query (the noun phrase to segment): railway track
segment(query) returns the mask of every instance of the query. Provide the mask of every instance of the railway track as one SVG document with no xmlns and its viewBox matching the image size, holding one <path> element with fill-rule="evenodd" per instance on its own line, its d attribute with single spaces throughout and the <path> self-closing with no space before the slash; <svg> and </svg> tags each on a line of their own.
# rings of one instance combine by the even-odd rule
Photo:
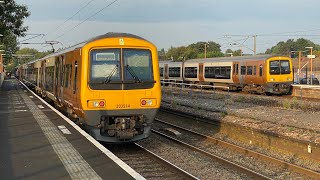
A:
<svg viewBox="0 0 320 180">
<path fill-rule="evenodd" d="M 106 145 L 108 149 L 114 153 L 118 157 L 127 164 L 144 177 L 149 180 L 168 179 L 172 180 L 179 179 L 191 179 L 189 180 L 199 179 L 185 171 L 159 156 L 136 143 L 135 144 L 121 145 Z"/>
<path fill-rule="evenodd" d="M 298 166 L 294 164 L 277 159 L 242 147 L 228 143 L 228 142 L 199 133 L 159 119 L 156 119 L 156 127 L 160 127 L 159 130 L 165 132 L 164 130 L 169 128 L 174 129 L 181 133 L 182 135 L 175 136 L 174 138 L 163 133 L 153 130 L 153 132 L 157 133 L 178 143 L 180 143 L 187 147 L 203 153 L 208 156 L 212 157 L 214 159 L 224 162 L 224 164 L 230 163 L 231 168 L 237 168 L 240 172 L 244 172 L 252 177 L 262 179 L 272 179 L 291 178 L 295 178 L 299 177 L 303 178 L 312 178 L 317 179 L 320 177 L 320 173 L 309 169 Z M 223 158 L 223 156 L 218 156 L 208 152 L 213 151 L 209 149 L 222 148 L 222 150 L 213 150 L 214 153 L 227 153 L 232 152 L 237 154 L 243 162 L 232 162 L 227 158 Z M 256 159 L 259 165 L 266 168 L 261 169 L 267 171 L 267 174 L 263 171 L 259 170 L 255 170 L 255 162 L 253 163 L 252 159 Z M 232 157 L 231 159 L 237 159 L 237 157 Z M 245 160 L 249 158 L 249 161 Z M 271 168 L 268 167 L 271 165 Z"/>
<path fill-rule="evenodd" d="M 263 175 L 258 172 L 255 172 L 245 167 L 232 162 L 226 159 L 224 159 L 220 157 L 205 151 L 190 144 L 184 142 L 172 137 L 158 131 L 154 130 L 151 131 L 161 136 L 171 140 L 184 146 L 194 151 L 200 152 L 202 154 L 209 157 L 214 160 L 217 161 L 218 161 L 228 167 L 236 170 L 237 172 L 248 175 L 248 177 L 255 179 L 271 179 Z"/>
</svg>

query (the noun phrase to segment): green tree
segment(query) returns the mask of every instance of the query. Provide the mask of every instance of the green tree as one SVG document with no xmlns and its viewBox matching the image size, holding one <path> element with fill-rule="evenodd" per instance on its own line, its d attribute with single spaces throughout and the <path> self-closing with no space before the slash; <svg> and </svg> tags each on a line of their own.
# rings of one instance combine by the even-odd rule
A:
<svg viewBox="0 0 320 180">
<path fill-rule="evenodd" d="M 20 5 L 15 2 L 15 0 L 5 0 L 0 6 L 0 33 L 4 36 L 0 37 L 0 41 L 1 49 L 4 49 L 6 55 L 4 61 L 7 65 L 11 62 L 12 56 L 17 50 L 17 45 L 18 45 L 17 41 L 17 37 L 24 36 L 26 31 L 27 31 L 28 27 L 22 25 L 25 18 L 29 16 L 30 14 L 26 6 Z"/>
<path fill-rule="evenodd" d="M 21 49 L 16 51 L 15 55 L 11 57 L 6 57 L 7 59 L 6 63 L 7 67 L 6 66 L 7 71 L 12 71 L 14 68 L 15 67 L 21 64 L 26 63 L 33 60 L 42 58 L 43 57 L 51 53 L 51 51 L 41 52 L 37 51 L 36 49 L 30 48 L 23 48 Z"/>
<path fill-rule="evenodd" d="M 25 18 L 29 16 L 30 14 L 26 6 L 21 5 L 17 4 L 14 0 L 5 0 L 3 4 L 1 5 L 0 6 L 0 12 L 1 16 L 0 17 L 0 33 L 4 35 L 7 33 L 11 32 L 15 35 L 19 36 L 23 36 L 24 34 L 28 29 L 28 27 L 22 25 Z"/>
<path fill-rule="evenodd" d="M 166 54 L 164 48 L 162 48 L 159 52 L 158 50 L 158 54 L 159 60 L 163 61 L 164 59 L 165 61 Z"/>
<path fill-rule="evenodd" d="M 271 49 L 267 49 L 266 54 L 276 54 L 285 55 L 289 55 L 291 51 L 302 51 L 307 49 L 304 47 L 314 47 L 314 50 L 320 50 L 319 47 L 320 49 L 319 45 L 317 45 L 311 41 L 303 38 L 300 38 L 295 41 L 294 39 L 288 39 L 285 43 L 284 41 L 280 41 L 277 45 L 272 47 Z"/>
<path fill-rule="evenodd" d="M 229 49 L 227 49 L 225 53 L 225 54 L 232 53 L 233 53 L 233 50 Z"/>
<path fill-rule="evenodd" d="M 237 50 L 233 52 L 233 56 L 242 56 L 242 52 L 240 48 L 239 50 Z"/>
<path fill-rule="evenodd" d="M 219 57 L 223 56 L 223 53 L 221 52 L 220 45 L 212 41 L 205 42 L 201 41 L 200 42 L 194 43 L 187 46 L 174 47 L 170 47 L 167 53 L 166 52 L 166 57 L 167 59 L 171 59 L 179 61 L 190 59 L 200 58 L 204 58 L 204 54 L 206 50 L 206 56 L 207 58 L 214 57 Z"/>
</svg>

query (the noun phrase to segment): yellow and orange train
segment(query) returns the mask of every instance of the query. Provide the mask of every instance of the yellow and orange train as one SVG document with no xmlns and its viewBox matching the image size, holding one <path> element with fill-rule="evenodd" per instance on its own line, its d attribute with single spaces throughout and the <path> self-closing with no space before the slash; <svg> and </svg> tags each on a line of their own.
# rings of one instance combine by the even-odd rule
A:
<svg viewBox="0 0 320 180">
<path fill-rule="evenodd" d="M 151 125 L 160 106 L 161 98 L 161 90 L 158 61 L 157 49 L 153 44 L 142 38 L 135 35 L 124 33 L 109 33 L 96 37 L 71 47 L 52 54 L 40 59 L 19 66 L 17 72 L 20 79 L 30 84 L 38 94 L 51 101 L 68 115 L 72 119 L 84 125 L 85 129 L 97 140 L 113 143 L 122 142 L 133 142 L 148 137 L 151 132 Z"/>
<path fill-rule="evenodd" d="M 257 56 L 249 56 L 227 57 L 212 58 L 187 60 L 183 62 L 160 61 L 160 77 L 164 80 L 177 80 L 193 84 L 205 84 L 217 86 L 225 86 L 230 88 L 230 90 L 240 90 L 254 93 L 265 94 L 285 94 L 289 93 L 293 79 L 293 67 L 291 58 L 283 56 L 259 55 Z"/>
</svg>

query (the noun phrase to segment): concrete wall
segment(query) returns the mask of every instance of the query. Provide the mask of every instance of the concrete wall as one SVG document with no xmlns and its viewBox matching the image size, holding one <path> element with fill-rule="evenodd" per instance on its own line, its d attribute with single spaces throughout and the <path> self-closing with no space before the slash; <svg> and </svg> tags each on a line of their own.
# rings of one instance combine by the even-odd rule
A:
<svg viewBox="0 0 320 180">
<path fill-rule="evenodd" d="M 315 98 L 320 99 L 320 86 L 318 85 L 294 85 L 293 88 L 292 92 L 292 96 L 294 96 L 301 97 L 301 96 L 305 98 Z"/>
</svg>

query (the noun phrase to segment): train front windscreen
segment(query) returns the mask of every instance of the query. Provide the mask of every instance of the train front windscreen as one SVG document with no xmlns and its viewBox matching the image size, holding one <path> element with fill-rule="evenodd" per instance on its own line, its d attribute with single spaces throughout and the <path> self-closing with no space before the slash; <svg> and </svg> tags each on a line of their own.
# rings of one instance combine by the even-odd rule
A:
<svg viewBox="0 0 320 180">
<path fill-rule="evenodd" d="M 141 89 L 152 88 L 155 82 L 153 74 L 152 61 L 151 51 L 144 49 L 115 48 L 113 49 L 98 49 L 90 51 L 90 71 L 89 84 L 92 89 L 102 89 L 106 90 L 111 89 L 117 89 L 115 90 L 124 89 L 126 90 L 131 89 Z"/>
<path fill-rule="evenodd" d="M 269 65 L 270 69 L 269 71 L 271 75 L 289 74 L 291 73 L 289 60 L 273 60 L 272 62 L 271 60 Z"/>
</svg>

